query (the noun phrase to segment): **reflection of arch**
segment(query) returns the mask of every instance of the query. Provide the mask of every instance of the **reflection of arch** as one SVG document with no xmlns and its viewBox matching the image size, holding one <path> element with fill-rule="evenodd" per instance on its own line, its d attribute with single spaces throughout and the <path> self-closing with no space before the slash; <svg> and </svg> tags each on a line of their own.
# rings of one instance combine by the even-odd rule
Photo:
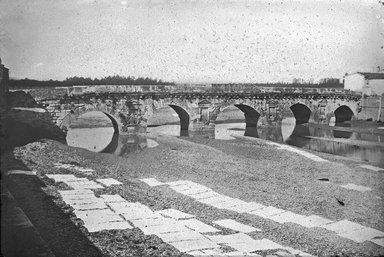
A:
<svg viewBox="0 0 384 257">
<path fill-rule="evenodd" d="M 302 125 L 296 125 L 291 135 L 285 142 L 290 145 L 293 145 L 299 147 L 303 147 L 307 145 L 310 141 L 311 140 L 307 137 L 310 136 L 310 131 L 308 126 Z"/>
<path fill-rule="evenodd" d="M 347 121 L 350 121 L 354 115 L 353 111 L 347 106 L 345 105 L 343 105 L 339 107 L 334 111 L 335 119 L 335 123 L 339 123 Z"/>
<path fill-rule="evenodd" d="M 182 131 L 188 130 L 189 126 L 189 122 L 190 118 L 188 113 L 182 107 L 175 105 L 168 105 L 178 114 L 180 121 L 180 126 Z"/>
<path fill-rule="evenodd" d="M 302 124 L 304 123 L 308 123 L 311 115 L 311 111 L 306 105 L 299 103 L 293 104 L 290 108 L 296 120 L 296 125 Z"/>
<path fill-rule="evenodd" d="M 253 108 L 247 105 L 239 104 L 235 104 L 235 106 L 241 110 L 244 114 L 246 122 L 246 127 L 257 127 L 258 120 L 260 116 L 259 112 L 258 112 Z"/>
<path fill-rule="evenodd" d="M 348 139 L 351 138 L 353 132 L 349 131 L 346 131 L 334 129 L 333 132 L 334 139 L 335 138 L 344 138 Z M 351 124 L 347 123 L 338 123 L 340 124 L 336 124 L 336 126 L 341 127 L 351 127 Z"/>
</svg>

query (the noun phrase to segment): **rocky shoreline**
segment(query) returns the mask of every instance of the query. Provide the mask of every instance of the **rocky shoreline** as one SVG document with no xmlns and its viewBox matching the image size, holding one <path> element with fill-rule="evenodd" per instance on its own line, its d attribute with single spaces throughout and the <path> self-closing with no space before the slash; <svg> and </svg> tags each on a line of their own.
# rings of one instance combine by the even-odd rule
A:
<svg viewBox="0 0 384 257">
<path fill-rule="evenodd" d="M 382 200 L 384 196 L 384 173 L 367 170 L 345 158 L 319 153 L 315 153 L 329 162 L 316 162 L 298 154 L 282 150 L 259 139 L 250 140 L 239 139 L 232 141 L 212 140 L 197 138 L 178 138 L 154 134 L 151 139 L 159 143 L 159 146 L 123 157 L 107 154 L 95 153 L 67 146 L 56 141 L 46 140 L 18 147 L 2 156 L 2 172 L 11 169 L 19 169 L 16 164 L 22 163 L 22 169 L 36 170 L 39 183 L 47 198 L 58 206 L 65 215 L 56 217 L 59 223 L 71 224 L 79 230 L 90 242 L 90 247 L 103 256 L 186 256 L 154 235 L 144 235 L 139 229 L 90 233 L 86 230 L 72 212 L 71 208 L 63 202 L 57 192 L 65 184 L 53 182 L 44 175 L 53 173 L 83 175 L 76 170 L 54 168 L 53 163 L 74 163 L 79 166 L 94 169 L 95 173 L 84 176 L 90 179 L 109 177 L 119 180 L 123 185 L 101 190 L 95 194 L 108 193 L 118 194 L 129 201 L 137 201 L 148 206 L 153 210 L 172 208 L 195 215 L 199 220 L 212 225 L 213 219 L 230 218 L 259 228 L 264 232 L 251 234 L 255 239 L 264 237 L 283 245 L 287 245 L 318 256 L 378 256 L 384 254 L 384 248 L 371 242 L 357 243 L 321 229 L 309 230 L 291 223 L 279 224 L 269 220 L 219 209 L 196 202 L 165 187 L 150 188 L 138 180 L 144 178 L 155 178 L 161 181 L 190 180 L 208 187 L 221 194 L 247 201 L 253 201 L 291 211 L 303 215 L 316 214 L 332 220 L 340 220 L 347 219 L 372 228 L 383 231 L 384 227 Z M 45 210 L 35 210 L 31 202 L 40 200 L 33 197 L 35 189 L 29 189 L 31 194 L 20 194 L 30 186 L 21 175 L 4 176 L 10 187 L 10 192 L 17 192 L 15 197 L 19 204 L 27 209 L 26 214 L 32 217 L 43 231 L 42 236 L 48 243 L 55 256 L 97 256 L 87 254 L 83 244 L 77 246 L 81 250 L 67 251 L 65 246 L 59 247 L 61 241 L 66 238 L 63 229 L 58 233 L 48 228 L 41 219 Z M 365 193 L 345 189 L 339 185 L 351 183 L 368 187 L 373 190 Z M 330 182 L 319 181 L 325 178 Z M 221 230 L 225 234 L 229 231 Z"/>
</svg>

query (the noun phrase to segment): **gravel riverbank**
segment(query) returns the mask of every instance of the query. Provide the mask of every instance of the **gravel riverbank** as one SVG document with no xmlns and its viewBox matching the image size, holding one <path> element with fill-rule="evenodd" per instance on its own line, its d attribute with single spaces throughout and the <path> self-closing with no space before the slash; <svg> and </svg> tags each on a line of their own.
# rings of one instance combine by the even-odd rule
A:
<svg viewBox="0 0 384 257">
<path fill-rule="evenodd" d="M 277 243 L 319 256 L 378 256 L 384 254 L 384 248 L 369 241 L 357 243 L 320 228 L 309 229 L 292 223 L 281 224 L 259 217 L 216 208 L 195 201 L 164 186 L 150 188 L 139 180 L 143 178 L 154 178 L 164 182 L 179 180 L 190 180 L 208 187 L 221 194 L 247 201 L 251 201 L 279 208 L 303 215 L 315 214 L 334 221 L 347 219 L 365 226 L 384 231 L 384 207 L 382 203 L 384 196 L 384 173 L 371 171 L 360 167 L 357 162 L 352 162 L 345 158 L 319 153 L 315 153 L 329 162 L 316 162 L 301 155 L 281 149 L 258 139 L 250 140 L 238 139 L 229 141 L 194 138 L 181 138 L 159 135 L 148 135 L 160 145 L 123 157 L 107 154 L 95 153 L 67 146 L 57 142 L 48 140 L 17 148 L 11 153 L 2 156 L 5 169 L 16 169 L 14 160 L 19 160 L 29 169 L 36 170 L 43 189 L 50 201 L 54 202 L 66 215 L 56 218 L 72 222 L 87 239 L 105 256 L 183 256 L 180 252 L 154 235 L 145 235 L 138 229 L 119 231 L 104 231 L 90 234 L 72 213 L 71 209 L 62 201 L 57 192 L 64 185 L 47 178 L 44 174 L 61 173 L 85 176 L 77 171 L 54 167 L 53 163 L 71 163 L 96 170 L 93 174 L 87 175 L 88 179 L 113 178 L 121 181 L 123 185 L 97 190 L 95 194 L 116 193 L 130 201 L 138 201 L 148 206 L 153 210 L 172 208 L 195 215 L 200 220 L 208 224 L 215 226 L 211 221 L 230 218 L 263 230 L 249 234 L 256 239 L 267 238 Z M 56 256 L 66 256 L 54 245 L 62 239 L 56 234 L 46 230 L 42 237 L 54 236 L 55 240 L 46 240 Z M 27 186 L 20 176 L 12 175 L 10 179 L 10 191 L 17 192 L 18 188 Z M 369 187 L 372 191 L 362 192 L 347 189 L 340 186 L 349 183 Z M 28 201 L 33 200 L 31 195 L 14 196 L 21 205 L 27 206 Z M 32 207 L 26 214 L 32 216 L 39 215 Z M 70 256 L 86 256 L 72 252 Z M 220 228 L 224 234 L 230 232 Z M 328 182 L 317 180 L 327 178 Z M 78 240 L 75 234 L 73 240 Z"/>
</svg>

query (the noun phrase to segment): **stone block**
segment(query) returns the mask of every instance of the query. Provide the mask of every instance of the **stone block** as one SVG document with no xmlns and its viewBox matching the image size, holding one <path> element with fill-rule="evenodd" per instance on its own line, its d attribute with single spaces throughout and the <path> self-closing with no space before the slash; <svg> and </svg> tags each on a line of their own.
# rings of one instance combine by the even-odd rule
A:
<svg viewBox="0 0 384 257">
<path fill-rule="evenodd" d="M 75 205 L 71 205 L 74 209 L 79 210 L 91 210 L 102 209 L 106 209 L 108 208 L 106 204 L 105 206 L 105 203 L 89 203 L 91 204 Z"/>
<path fill-rule="evenodd" d="M 131 229 L 133 228 L 128 222 L 124 221 L 122 222 L 114 222 L 95 224 L 90 224 L 86 226 L 85 226 L 90 233 L 106 230 L 120 230 Z"/>
<path fill-rule="evenodd" d="M 376 239 L 371 239 L 370 241 L 374 243 L 383 247 L 384 247 L 384 238 L 378 238 Z"/>
<path fill-rule="evenodd" d="M 93 181 L 65 181 L 66 184 L 71 187 L 75 189 L 75 190 L 77 189 L 81 190 L 82 189 L 103 189 L 104 187 L 97 183 Z"/>
<path fill-rule="evenodd" d="M 144 232 L 144 234 L 148 235 L 152 234 L 157 235 L 169 233 L 182 232 L 186 232 L 191 230 L 181 224 L 175 223 L 174 224 L 168 223 L 170 224 L 166 224 L 155 226 L 138 227 Z"/>
<path fill-rule="evenodd" d="M 167 243 L 181 241 L 187 241 L 198 240 L 207 239 L 203 235 L 195 231 L 189 230 L 191 231 L 186 231 L 171 233 L 166 233 L 158 235 L 163 241 Z"/>
<path fill-rule="evenodd" d="M 301 215 L 288 211 L 275 215 L 269 216 L 268 218 L 276 222 L 281 223 L 285 223 L 289 222 L 299 224 L 308 217 L 306 216 Z"/>
<path fill-rule="evenodd" d="M 163 218 L 163 216 L 157 213 L 153 212 L 149 212 L 145 210 L 141 209 L 127 209 L 125 210 L 120 210 L 120 212 L 119 212 L 125 219 L 130 221 L 132 222 L 136 220 L 159 219 Z"/>
<path fill-rule="evenodd" d="M 81 219 L 86 219 L 89 217 L 94 217 L 98 216 L 102 217 L 109 216 L 114 216 L 118 215 L 109 209 L 98 209 L 96 210 L 74 210 L 74 214 L 77 215 L 75 216 Z"/>
<path fill-rule="evenodd" d="M 194 195 L 210 191 L 212 191 L 208 188 L 202 187 L 199 187 L 195 188 L 188 188 L 190 189 L 179 191 L 184 195 Z M 174 189 L 173 186 L 172 189 Z"/>
<path fill-rule="evenodd" d="M 166 209 L 164 210 L 156 211 L 156 213 L 158 213 L 166 217 L 169 217 L 177 220 L 184 219 L 189 219 L 195 217 L 194 215 L 188 214 L 175 209 Z"/>
<path fill-rule="evenodd" d="M 151 187 L 162 185 L 166 184 L 162 182 L 161 182 L 154 178 L 143 178 L 145 179 L 141 179 L 139 180 L 145 183 Z"/>
<path fill-rule="evenodd" d="M 304 219 L 297 223 L 305 227 L 310 228 L 324 225 L 332 223 L 334 223 L 334 221 L 324 218 L 320 216 L 315 215 L 311 215 L 304 218 Z"/>
<path fill-rule="evenodd" d="M 341 221 L 319 226 L 328 230 L 333 231 L 339 234 L 343 234 L 351 231 L 362 230 L 368 228 L 366 227 L 361 225 L 347 220 L 343 220 Z"/>
<path fill-rule="evenodd" d="M 348 231 L 344 233 L 339 233 L 338 235 L 342 237 L 347 238 L 356 242 L 360 243 L 366 241 L 368 241 L 374 238 L 379 237 L 384 238 L 384 232 L 372 228 L 366 227 L 363 229 L 356 230 L 350 231 Z"/>
<path fill-rule="evenodd" d="M 175 181 L 164 183 L 170 186 L 185 185 L 189 185 L 194 182 L 186 180 L 177 180 L 179 181 Z"/>
<path fill-rule="evenodd" d="M 342 185 L 340 186 L 347 189 L 348 189 L 362 192 L 371 191 L 372 189 L 368 187 L 352 184 L 348 183 L 350 184 Z"/>
<path fill-rule="evenodd" d="M 247 213 L 251 214 L 256 215 L 263 218 L 269 218 L 271 216 L 283 213 L 283 212 L 287 212 L 285 210 L 277 208 L 270 206 L 267 207 L 262 209 L 254 210 Z"/>
<path fill-rule="evenodd" d="M 230 206 L 226 208 L 229 210 L 236 211 L 236 212 L 241 213 L 249 213 L 249 212 L 262 209 L 267 208 L 267 206 L 254 202 L 239 202 L 239 204 L 234 206 Z"/>
<path fill-rule="evenodd" d="M 226 244 L 233 243 L 237 244 L 248 243 L 252 243 L 254 239 L 251 237 L 243 233 L 235 233 L 237 234 L 223 235 L 219 235 L 207 236 L 209 239 L 219 244 Z"/>
<path fill-rule="evenodd" d="M 114 185 L 120 185 L 124 184 L 115 179 L 111 178 L 105 178 L 103 179 L 97 179 L 96 181 L 108 187 Z"/>
<path fill-rule="evenodd" d="M 249 242 L 241 243 L 234 243 L 232 242 L 228 243 L 229 246 L 241 252 L 246 252 L 248 253 L 256 251 L 264 251 L 269 250 L 280 249 L 284 247 L 270 240 L 266 239 L 262 239 L 260 240 L 254 240 Z"/>
<path fill-rule="evenodd" d="M 189 196 L 197 200 L 199 200 L 215 197 L 219 196 L 221 195 L 213 191 L 207 191 L 202 193 L 190 195 Z"/>
<path fill-rule="evenodd" d="M 71 179 L 76 179 L 76 177 L 74 175 L 70 174 L 45 174 L 45 176 L 51 179 L 55 180 L 55 182 L 62 182 L 67 181 Z"/>
<path fill-rule="evenodd" d="M 105 195 L 100 195 L 100 196 L 103 200 L 104 202 L 108 203 L 125 202 L 126 202 L 126 199 L 122 198 L 121 196 L 116 194 L 114 195 L 109 195 L 103 194 Z"/>
<path fill-rule="evenodd" d="M 32 176 L 36 175 L 36 171 L 24 170 L 10 170 L 5 174 L 10 175 L 32 175 Z"/>
<path fill-rule="evenodd" d="M 215 203 L 211 205 L 213 206 L 220 209 L 227 209 L 231 210 L 230 208 L 234 206 L 237 206 L 242 204 L 244 202 L 238 199 L 231 199 L 233 200 L 229 200 L 224 202 Z"/>
<path fill-rule="evenodd" d="M 213 248 L 218 248 L 219 246 L 213 242 L 208 239 L 206 239 L 204 240 L 184 241 L 173 242 L 171 243 L 170 244 L 180 251 L 182 252 L 186 252 L 196 250 L 206 249 Z"/>
<path fill-rule="evenodd" d="M 244 233 L 248 233 L 256 231 L 261 231 L 260 229 L 254 228 L 254 227 L 243 224 L 231 219 L 225 219 L 221 220 L 213 221 L 213 223 L 226 228 L 232 229 L 232 230 Z"/>
<path fill-rule="evenodd" d="M 370 165 L 360 165 L 360 167 L 374 171 L 384 171 L 384 169 L 379 167 L 377 167 Z"/>
<path fill-rule="evenodd" d="M 217 229 L 196 219 L 189 219 L 187 220 L 180 220 L 179 222 L 187 227 L 200 233 L 218 232 L 221 231 Z"/>
<path fill-rule="evenodd" d="M 167 218 L 154 218 L 152 219 L 142 219 L 132 220 L 132 224 L 136 227 L 141 228 L 157 226 L 167 225 L 171 226 L 179 223 L 175 220 Z"/>
<path fill-rule="evenodd" d="M 94 192 L 88 189 L 82 189 L 80 190 L 65 190 L 59 191 L 61 190 L 57 191 L 63 196 L 74 195 L 80 196 L 81 195 L 93 195 L 94 197 Z"/>
<path fill-rule="evenodd" d="M 209 198 L 203 199 L 199 199 L 198 201 L 205 204 L 213 206 L 213 204 L 219 203 L 226 202 L 233 200 L 235 200 L 233 198 L 222 195 L 218 195 L 220 196 Z"/>
</svg>

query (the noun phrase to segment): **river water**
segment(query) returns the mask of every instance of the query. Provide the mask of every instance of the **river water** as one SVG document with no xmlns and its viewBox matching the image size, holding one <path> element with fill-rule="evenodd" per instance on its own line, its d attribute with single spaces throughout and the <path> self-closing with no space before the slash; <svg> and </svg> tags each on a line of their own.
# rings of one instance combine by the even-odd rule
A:
<svg viewBox="0 0 384 257">
<path fill-rule="evenodd" d="M 335 126 L 319 126 L 312 124 L 295 125 L 295 121 L 294 116 L 284 119 L 281 126 L 262 128 L 247 128 L 244 122 L 229 122 L 222 121 L 215 126 L 215 139 L 220 140 L 233 140 L 237 137 L 255 137 L 265 139 L 271 141 L 295 146 L 306 149 L 338 155 L 361 161 L 365 161 L 375 166 L 384 167 L 384 133 L 376 134 L 361 129 L 356 132 L 351 124 L 347 123 L 343 124 L 335 124 Z M 88 129 L 83 123 L 80 127 L 76 127 L 69 129 L 67 137 L 67 143 L 72 146 L 83 148 L 96 152 L 113 153 L 119 155 L 124 155 L 134 152 L 138 152 L 148 147 L 156 147 L 158 143 L 153 140 L 142 136 L 123 136 L 115 134 L 112 127 L 97 127 L 93 126 Z M 152 135 L 159 134 L 164 134 L 174 136 L 186 135 L 180 132 L 180 125 L 162 125 L 148 127 L 147 132 Z"/>
</svg>

